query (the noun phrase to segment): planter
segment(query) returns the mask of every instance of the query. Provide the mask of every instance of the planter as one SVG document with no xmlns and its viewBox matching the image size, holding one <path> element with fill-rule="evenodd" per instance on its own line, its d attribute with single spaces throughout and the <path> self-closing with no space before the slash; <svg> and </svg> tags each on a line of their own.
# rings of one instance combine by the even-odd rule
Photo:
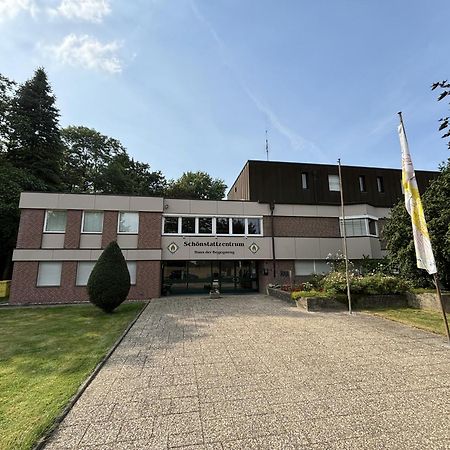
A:
<svg viewBox="0 0 450 450">
<path fill-rule="evenodd" d="M 432 310 L 441 311 L 441 306 L 437 294 L 432 292 L 428 292 L 424 293 L 417 294 L 413 293 L 406 293 L 408 306 L 415 308 L 424 309 L 428 309 Z M 442 294 L 442 297 L 445 309 L 446 312 L 450 312 L 450 294 Z"/>
</svg>

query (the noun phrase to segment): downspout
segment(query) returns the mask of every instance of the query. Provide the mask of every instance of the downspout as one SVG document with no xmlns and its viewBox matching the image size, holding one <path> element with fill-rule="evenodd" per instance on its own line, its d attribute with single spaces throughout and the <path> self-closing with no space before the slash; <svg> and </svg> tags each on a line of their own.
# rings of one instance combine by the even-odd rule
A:
<svg viewBox="0 0 450 450">
<path fill-rule="evenodd" d="M 276 276 L 276 265 L 275 250 L 274 229 L 274 216 L 275 202 L 273 201 L 268 205 L 270 206 L 271 216 L 271 228 L 272 248 L 272 254 L 273 272 L 274 282 L 275 284 Z"/>
</svg>

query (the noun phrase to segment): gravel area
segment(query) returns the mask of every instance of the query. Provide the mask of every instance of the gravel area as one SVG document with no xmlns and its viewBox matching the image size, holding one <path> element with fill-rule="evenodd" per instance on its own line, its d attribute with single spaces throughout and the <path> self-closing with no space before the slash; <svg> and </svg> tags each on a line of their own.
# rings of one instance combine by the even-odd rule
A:
<svg viewBox="0 0 450 450">
<path fill-rule="evenodd" d="M 54 434 L 46 449 L 157 449 L 180 448 L 187 450 L 278 449 L 450 449 L 450 348 L 442 337 L 363 314 L 327 313 L 307 313 L 276 299 L 261 295 L 244 295 L 213 299 L 198 297 L 172 297 L 153 300 Z"/>
</svg>

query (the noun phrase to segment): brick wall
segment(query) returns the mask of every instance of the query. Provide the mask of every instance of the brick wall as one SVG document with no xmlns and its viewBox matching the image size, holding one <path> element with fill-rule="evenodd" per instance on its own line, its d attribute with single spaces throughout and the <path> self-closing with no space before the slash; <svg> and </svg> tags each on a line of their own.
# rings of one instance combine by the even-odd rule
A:
<svg viewBox="0 0 450 450">
<path fill-rule="evenodd" d="M 9 300 L 11 304 L 48 304 L 82 302 L 87 302 L 88 298 L 87 291 L 85 286 L 76 286 L 76 279 L 77 261 L 65 261 L 62 263 L 61 286 L 57 287 L 36 287 L 38 271 L 38 262 L 34 261 L 29 262 L 14 262 L 13 278 Z M 161 282 L 161 265 L 159 261 L 137 261 L 137 284 L 131 288 L 127 299 L 139 300 L 143 300 L 160 296 Z"/>
<path fill-rule="evenodd" d="M 81 225 L 82 215 L 82 210 L 67 210 L 66 232 L 65 233 L 64 248 L 69 249 L 74 249 L 79 248 L 80 242 Z"/>
<path fill-rule="evenodd" d="M 162 213 L 143 212 L 139 212 L 139 224 L 138 247 L 140 249 L 160 249 L 161 247 Z"/>
<path fill-rule="evenodd" d="M 112 241 L 117 239 L 118 215 L 118 211 L 104 211 L 104 221 L 103 225 L 102 244 L 102 248 L 104 248 Z"/>
<path fill-rule="evenodd" d="M 339 221 L 337 217 L 297 217 L 275 216 L 274 219 L 274 235 L 277 237 L 340 237 Z M 264 236 L 271 236 L 272 232 L 271 227 L 271 216 L 264 216 Z"/>
<path fill-rule="evenodd" d="M 23 209 L 21 212 L 16 248 L 21 249 L 37 249 L 41 247 L 42 236 L 43 232 L 45 214 L 45 210 L 41 209 Z"/>
<path fill-rule="evenodd" d="M 275 263 L 275 277 L 273 271 L 273 260 L 266 260 L 264 261 L 260 261 L 258 269 L 259 277 L 259 288 L 260 292 L 265 293 L 266 287 L 269 283 L 276 284 L 290 284 L 290 279 L 288 274 L 290 269 L 293 279 L 295 283 L 295 264 L 293 260 L 277 260 Z M 265 270 L 267 271 L 267 275 L 264 274 Z"/>
</svg>

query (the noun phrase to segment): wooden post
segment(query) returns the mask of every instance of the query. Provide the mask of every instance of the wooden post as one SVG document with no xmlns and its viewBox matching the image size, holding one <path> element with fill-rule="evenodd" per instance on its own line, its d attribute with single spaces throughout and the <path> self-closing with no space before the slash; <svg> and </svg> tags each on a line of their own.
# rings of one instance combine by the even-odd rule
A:
<svg viewBox="0 0 450 450">
<path fill-rule="evenodd" d="M 442 296 L 439 284 L 439 280 L 436 272 L 433 276 L 436 287 L 436 289 L 440 304 L 444 322 L 447 338 L 449 345 L 450 343 L 450 332 L 445 310 L 445 306 L 443 302 Z"/>
</svg>

